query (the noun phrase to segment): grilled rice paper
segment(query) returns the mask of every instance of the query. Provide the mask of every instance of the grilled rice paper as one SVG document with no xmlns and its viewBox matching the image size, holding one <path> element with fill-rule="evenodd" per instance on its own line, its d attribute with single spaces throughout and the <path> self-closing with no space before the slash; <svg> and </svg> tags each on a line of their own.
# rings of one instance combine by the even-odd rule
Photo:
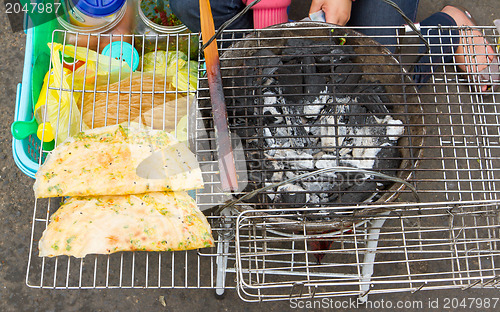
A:
<svg viewBox="0 0 500 312">
<path fill-rule="evenodd" d="M 36 181 L 34 185 L 35 196 L 39 198 L 63 196 L 118 195 L 137 194 L 156 191 L 174 191 L 195 189 L 203 187 L 201 171 L 194 155 L 184 144 L 180 143 L 170 134 L 161 130 L 149 130 L 141 129 L 137 124 L 127 127 L 118 125 L 95 129 L 82 132 L 74 137 L 69 138 L 52 152 L 36 174 Z"/>
<path fill-rule="evenodd" d="M 211 247 L 214 243 L 210 227 L 205 217 L 197 207 L 193 199 L 185 192 L 155 192 L 146 194 L 115 196 L 79 197 L 68 198 L 55 213 L 51 216 L 50 221 L 39 242 L 39 256 L 46 256 L 50 257 L 62 255 L 73 256 L 79 258 L 91 254 L 108 254 L 121 251 L 163 251 L 184 250 Z"/>
</svg>

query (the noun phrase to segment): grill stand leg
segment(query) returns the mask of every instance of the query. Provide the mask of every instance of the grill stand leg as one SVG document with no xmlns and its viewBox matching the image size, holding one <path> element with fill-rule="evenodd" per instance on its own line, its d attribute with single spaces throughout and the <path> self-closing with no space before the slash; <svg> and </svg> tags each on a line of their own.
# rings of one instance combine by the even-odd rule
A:
<svg viewBox="0 0 500 312">
<path fill-rule="evenodd" d="M 221 297 L 224 295 L 225 287 L 226 272 L 228 255 L 229 249 L 229 241 L 223 238 L 217 245 L 217 254 L 218 254 L 216 262 L 217 266 L 216 285 L 215 293 L 216 291 L 216 296 Z"/>
<path fill-rule="evenodd" d="M 232 212 L 230 208 L 227 208 L 221 211 L 222 221 L 222 226 L 228 230 L 221 231 L 219 235 L 219 241 L 217 245 L 217 254 L 216 263 L 217 267 L 216 282 L 216 286 L 215 293 L 216 297 L 220 299 L 223 297 L 225 290 L 225 284 L 227 269 L 227 262 L 228 258 L 229 250 L 230 239 L 234 238 L 234 233 L 231 229 L 232 225 L 225 217 L 228 217 L 232 215 Z"/>
<path fill-rule="evenodd" d="M 386 220 L 383 216 L 387 216 L 390 212 L 384 212 L 379 214 L 379 218 L 372 222 L 368 234 L 367 250 L 364 256 L 362 268 L 362 276 L 361 280 L 360 289 L 361 293 L 359 297 L 358 302 L 362 304 L 366 303 L 368 299 L 368 294 L 370 290 L 370 281 L 374 271 L 373 269 L 374 267 L 376 252 L 380 232 L 383 225 Z"/>
</svg>

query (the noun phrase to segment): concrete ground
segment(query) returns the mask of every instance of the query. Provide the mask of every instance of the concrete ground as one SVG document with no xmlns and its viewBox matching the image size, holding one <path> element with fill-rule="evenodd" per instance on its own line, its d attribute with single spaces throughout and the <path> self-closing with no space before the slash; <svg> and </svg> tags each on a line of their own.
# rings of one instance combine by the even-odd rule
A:
<svg viewBox="0 0 500 312">
<path fill-rule="evenodd" d="M 215 299 L 213 290 L 48 290 L 30 289 L 25 283 L 27 259 L 28 259 L 34 198 L 32 190 L 33 180 L 22 173 L 16 166 L 12 157 L 12 138 L 10 132 L 10 126 L 13 120 L 17 84 L 21 82 L 22 76 L 25 40 L 24 32 L 13 33 L 10 28 L 4 6 L 1 4 L 0 15 L 0 192 L 0 311 L 165 311 L 263 311 L 281 311 L 290 309 L 289 302 L 261 303 L 246 303 L 240 300 L 235 290 L 228 290 L 224 299 Z M 445 3 L 458 4 L 468 7 L 481 25 L 491 25 L 493 20 L 500 17 L 500 8 L 497 0 L 470 1 L 466 0 L 447 1 L 437 0 L 420 0 L 419 20 L 440 9 Z M 370 297 L 371 300 L 421 300 L 425 302 L 439 298 L 469 298 L 473 297 L 498 298 L 500 294 L 497 290 L 479 289 L 466 290 L 450 290 L 380 295 Z M 300 18 L 307 14 L 307 1 L 295 0 L 291 13 L 293 18 Z M 160 303 L 159 296 L 164 296 L 166 307 Z"/>
</svg>

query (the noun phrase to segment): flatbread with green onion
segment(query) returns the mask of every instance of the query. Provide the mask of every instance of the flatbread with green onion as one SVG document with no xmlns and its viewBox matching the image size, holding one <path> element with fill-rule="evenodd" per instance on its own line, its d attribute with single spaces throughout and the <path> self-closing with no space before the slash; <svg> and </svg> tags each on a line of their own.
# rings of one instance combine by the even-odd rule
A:
<svg viewBox="0 0 500 312">
<path fill-rule="evenodd" d="M 90 254 L 108 254 L 121 251 L 167 251 L 195 249 L 214 246 L 214 242 L 210 226 L 205 217 L 197 207 L 195 201 L 185 192 L 154 192 L 136 195 L 83 197 L 75 197 L 67 198 L 58 210 L 51 216 L 50 221 L 39 242 L 39 257 L 50 257 L 64 255 L 80 258 Z"/>
<path fill-rule="evenodd" d="M 36 174 L 36 181 L 34 185 L 35 196 L 39 198 L 65 196 L 123 195 L 159 191 L 174 191 L 195 189 L 203 187 L 203 182 L 200 168 L 195 156 L 183 143 L 179 143 L 172 134 L 159 130 L 146 130 L 136 125 L 126 126 L 117 125 L 85 131 L 68 139 L 53 150 Z"/>
</svg>

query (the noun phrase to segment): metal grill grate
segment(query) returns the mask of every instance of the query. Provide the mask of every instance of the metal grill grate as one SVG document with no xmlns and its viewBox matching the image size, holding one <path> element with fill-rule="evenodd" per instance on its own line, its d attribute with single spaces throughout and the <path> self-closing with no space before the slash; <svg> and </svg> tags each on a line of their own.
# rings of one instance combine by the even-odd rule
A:
<svg viewBox="0 0 500 312">
<path fill-rule="evenodd" d="M 431 75 L 427 82 L 413 83 L 406 78 L 416 78 L 408 70 L 415 66 L 420 54 L 415 52 L 423 45 L 415 36 L 398 29 L 396 62 L 390 67 L 390 56 L 373 42 L 359 40 L 342 29 L 306 28 L 297 28 L 231 33 L 236 44 L 223 52 L 221 59 L 227 101 L 233 133 L 238 134 L 248 163 L 257 162 L 241 168 L 248 170 L 246 192 L 265 184 L 276 170 L 266 170 L 264 163 L 269 160 L 265 143 L 252 150 L 252 141 L 273 138 L 262 129 L 270 126 L 263 121 L 266 93 L 269 89 L 272 66 L 260 63 L 264 50 L 269 49 L 279 56 L 294 53 L 283 37 L 301 40 L 333 41 L 357 45 L 355 61 L 368 66 L 353 73 L 363 73 L 365 81 L 381 81 L 387 96 L 395 96 L 388 106 L 391 116 L 402 121 L 404 132 L 398 141 L 404 165 L 385 171 L 413 183 L 424 205 L 389 206 L 381 203 L 398 199 L 404 202 L 414 202 L 415 198 L 411 191 L 398 183 L 377 191 L 369 200 L 337 200 L 318 205 L 301 202 L 272 202 L 267 194 L 261 193 L 257 199 L 235 205 L 240 212 L 236 228 L 237 273 L 239 296 L 246 301 L 280 300 L 329 296 L 358 295 L 365 299 L 367 294 L 449 288 L 495 287 L 498 274 L 496 266 L 498 233 L 497 203 L 482 203 L 486 200 L 497 200 L 498 118 L 496 91 L 478 92 L 480 83 L 470 76 L 463 75 L 458 67 L 480 61 L 468 59 L 464 64 L 446 62 L 452 52 L 449 42 L 450 30 L 458 30 L 457 36 L 467 36 L 471 51 L 479 50 L 478 33 L 468 28 L 433 28 L 423 35 L 432 37 L 433 58 L 421 64 L 428 65 L 421 74 Z M 211 131 L 208 95 L 202 79 L 199 94 L 198 130 Z M 216 177 L 199 196 L 200 203 L 211 206 L 229 199 L 219 191 Z M 204 163 L 216 176 L 217 164 L 206 155 L 214 155 L 213 142 L 203 142 Z M 498 33 L 490 26 L 476 29 L 492 42 L 498 41 Z M 333 124 L 334 148 L 340 148 L 340 124 Z M 334 190 L 341 196 L 349 198 L 349 190 Z M 303 46 L 295 41 L 291 48 L 297 50 Z M 320 144 L 301 148 L 325 148 Z M 323 251 L 328 240 L 335 241 Z M 358 96 L 354 90 L 347 95 Z M 322 222 L 319 232 L 315 225 Z M 364 81 L 356 85 L 370 85 Z M 305 205 L 309 208 L 292 209 Z M 271 194 L 280 194 L 275 188 Z"/>
<path fill-rule="evenodd" d="M 250 202 L 236 205 L 243 211 L 223 218 L 211 210 L 232 197 L 219 191 L 216 153 L 211 122 L 209 96 L 201 58 L 196 104 L 191 108 L 192 93 L 165 90 L 116 91 L 124 94 L 152 98 L 169 94 L 176 100 L 173 115 L 184 105 L 188 116 L 190 142 L 200 162 L 206 187 L 195 194 L 198 205 L 208 215 L 218 247 L 189 252 L 121 253 L 108 256 L 88 256 L 83 259 L 62 257 L 54 258 L 38 258 L 37 243 L 48 223 L 49 217 L 59 206 L 58 199 L 36 200 L 26 282 L 30 287 L 53 288 L 216 288 L 220 292 L 227 287 L 237 287 L 242 298 L 248 301 L 347 295 L 362 295 L 391 292 L 446 288 L 497 287 L 497 254 L 498 228 L 497 178 L 499 133 L 498 91 L 478 93 L 474 79 L 458 73 L 458 64 L 440 64 L 450 55 L 445 51 L 446 43 L 430 45 L 444 48 L 429 63 L 430 81 L 414 84 L 404 70 L 411 68 L 417 55 L 414 50 L 422 45 L 413 34 L 404 34 L 404 28 L 397 28 L 396 62 L 375 44 L 359 41 L 353 57 L 360 63 L 372 65 L 369 73 L 363 72 L 367 81 L 379 81 L 392 101 L 387 104 L 391 116 L 402 121 L 403 131 L 398 142 L 401 164 L 386 170 L 379 170 L 410 182 L 418 191 L 422 204 L 388 205 L 390 201 L 415 202 L 414 194 L 398 182 L 367 193 L 372 197 L 369 202 L 348 200 L 349 190 L 333 189 L 328 192 L 345 198 L 312 205 L 307 209 L 291 207 L 290 202 L 272 202 L 267 194 L 260 194 Z M 266 66 L 256 64 L 253 55 L 244 57 L 237 54 L 258 50 L 271 43 L 273 48 L 280 48 L 268 36 L 278 30 L 227 31 L 219 42 L 226 97 L 232 130 L 241 140 L 235 140 L 237 164 L 243 194 L 267 183 L 264 178 L 277 170 L 264 170 L 264 144 L 249 150 L 247 141 L 256 139 L 244 133 L 258 129 L 261 134 L 256 141 L 264 142 L 264 87 L 241 84 L 242 78 L 263 78 L 263 73 L 249 73 L 253 69 L 264 70 Z M 168 35 L 156 37 L 134 36 L 125 38 L 138 46 L 140 55 L 167 47 L 179 49 L 179 38 L 192 35 Z M 289 35 L 299 38 L 338 40 L 345 37 L 347 46 L 359 37 L 344 34 L 339 28 L 307 27 Z M 329 252 L 313 251 L 309 242 L 331 240 L 311 230 L 309 221 L 315 219 L 328 224 L 340 219 L 344 222 L 337 222 L 334 231 L 328 234 L 335 241 Z M 492 43 L 500 37 L 493 27 L 477 27 Z M 335 131 L 333 150 L 340 150 L 338 124 L 326 126 Z M 72 33 L 56 32 L 55 37 L 66 43 Z M 450 29 L 433 28 L 439 40 Z M 112 95 L 112 90 L 92 91 L 93 94 Z M 381 70 L 381 60 L 391 60 L 392 64 Z M 247 167 L 249 155 L 254 155 L 254 167 Z M 76 89 L 65 90 L 61 86 L 54 91 L 84 92 Z M 164 101 L 154 102 L 166 113 Z M 362 216 L 352 217 L 352 210 L 364 212 Z M 317 255 L 323 253 L 321 264 L 317 264 Z M 469 34 L 470 28 L 455 28 Z M 386 182 L 381 178 L 372 176 L 373 181 Z M 182 102 L 178 99 L 190 96 L 190 100 Z M 234 108 L 241 108 L 243 104 L 243 115 Z M 356 85 L 372 85 L 364 81 Z M 237 62 L 251 62 L 245 66 Z M 240 39 L 250 35 L 253 39 Z M 282 225 L 290 225 L 285 231 Z"/>
<path fill-rule="evenodd" d="M 358 295 L 363 298 L 369 294 L 442 289 L 447 288 L 498 287 L 498 264 L 500 253 L 498 246 L 499 235 L 498 218 L 498 201 L 480 203 L 468 202 L 386 205 L 387 212 L 351 220 L 359 225 L 326 235 L 307 231 L 304 222 L 288 220 L 303 226 L 305 230 L 292 233 L 280 233 L 282 225 L 263 215 L 261 210 L 246 211 L 239 216 L 237 224 L 237 264 L 239 295 L 246 301 L 273 300 L 287 300 L 293 298 L 317 298 L 333 296 Z M 283 213 L 291 218 L 298 213 L 323 215 L 330 209 L 310 209 L 304 210 L 287 210 Z M 319 241 L 332 244 L 329 250 L 314 250 L 313 243 Z M 320 264 L 316 259 L 319 254 L 325 255 Z"/>
<path fill-rule="evenodd" d="M 484 192 L 494 189 L 496 165 L 494 150 L 497 144 L 498 124 L 496 104 L 498 93 L 491 90 L 484 93 L 477 92 L 478 82 L 460 72 L 457 63 L 444 63 L 449 54 L 443 52 L 427 62 L 430 79 L 422 83 L 411 83 L 406 80 L 409 76 L 403 69 L 416 65 L 414 61 L 419 55 L 411 51 L 423 45 L 416 40 L 415 35 L 399 35 L 397 48 L 403 49 L 402 54 L 396 56 L 399 62 L 385 67 L 383 61 L 391 62 L 391 57 L 370 41 L 361 42 L 354 40 L 358 47 L 355 55 L 369 67 L 355 73 L 363 72 L 364 78 L 374 81 L 386 80 L 380 84 L 385 87 L 387 96 L 392 96 L 389 115 L 401 121 L 405 130 L 398 141 L 401 157 L 407 165 L 387 169 L 394 175 L 397 171 L 401 178 L 410 177 L 421 196 L 426 195 L 425 201 L 470 200 L 495 199 L 495 192 Z M 265 95 L 268 85 L 245 85 L 245 79 L 264 78 L 265 74 L 255 73 L 255 67 L 265 71 L 266 65 L 255 66 L 255 52 L 270 47 L 274 50 L 284 49 L 281 31 L 262 30 L 258 32 L 232 32 L 233 37 L 246 36 L 244 40 L 230 38 L 229 42 L 238 42 L 235 48 L 222 48 L 222 68 L 226 85 L 225 89 L 233 131 L 243 142 L 270 139 L 272 135 L 264 133 L 263 112 Z M 271 149 L 260 142 L 256 149 L 251 144 L 244 155 L 249 165 L 240 167 L 256 178 L 247 178 L 242 184 L 258 184 L 268 180 L 260 175 L 272 175 L 277 169 L 267 169 L 263 163 L 271 158 L 263 154 Z M 333 40 L 346 37 L 348 43 L 354 41 L 337 29 L 334 36 L 329 33 L 330 29 L 320 29 L 316 33 L 308 27 L 300 33 L 301 27 L 284 34 L 292 39 L 309 38 L 313 40 Z M 211 132 L 208 90 L 202 78 L 199 96 L 201 114 L 198 118 L 197 131 Z M 198 152 L 203 153 L 202 164 L 216 174 L 218 165 L 209 157 L 216 157 L 213 140 L 199 141 Z M 206 181 L 213 181 L 213 187 L 209 189 L 206 202 L 211 206 L 222 202 L 226 199 L 218 190 L 215 174 Z M 368 135 L 340 135 L 340 125 L 328 125 L 335 130 L 327 136 L 338 142 L 342 136 L 346 138 L 369 137 Z M 497 41 L 498 35 L 493 27 L 478 28 L 492 42 Z M 472 38 L 479 37 L 475 32 L 472 36 L 469 28 L 456 28 Z M 257 203 L 262 207 L 269 199 L 262 193 Z M 297 149 L 325 148 L 321 142 L 316 145 Z M 438 27 L 429 31 L 438 31 L 440 37 L 445 30 Z M 332 190 L 341 196 L 347 190 Z M 294 117 L 302 117 L 304 113 L 287 115 Z M 332 147 L 339 150 L 342 146 L 334 143 Z M 354 96 L 360 93 L 352 92 L 346 95 Z M 395 189 L 379 191 L 384 194 Z M 450 46 L 443 39 L 442 46 Z M 373 113 L 377 118 L 385 115 Z M 298 158 L 288 157 L 289 162 Z M 400 193 L 411 193 L 408 189 Z M 222 47 L 229 43 L 222 41 Z M 298 102 L 290 105 L 304 105 Z M 410 196 L 404 199 L 414 201 Z M 316 138 L 321 135 L 309 135 Z M 366 82 L 360 85 L 370 85 Z M 256 113 L 251 111 L 261 109 Z M 439 48 L 445 49 L 434 43 Z"/>
</svg>

